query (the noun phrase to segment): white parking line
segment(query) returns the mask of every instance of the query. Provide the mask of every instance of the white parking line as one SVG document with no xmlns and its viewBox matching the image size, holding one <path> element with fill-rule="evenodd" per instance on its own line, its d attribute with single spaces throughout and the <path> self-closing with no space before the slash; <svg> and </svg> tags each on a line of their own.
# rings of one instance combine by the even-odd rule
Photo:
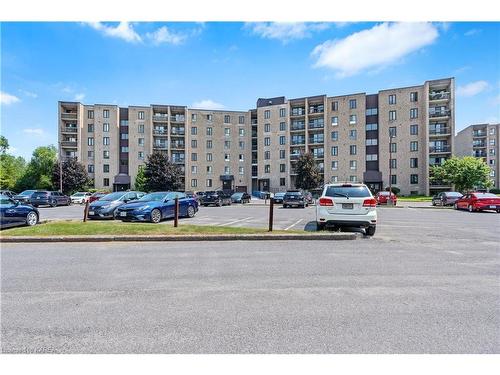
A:
<svg viewBox="0 0 500 375">
<path fill-rule="evenodd" d="M 299 219 L 298 221 L 284 229 L 285 231 L 288 230 L 298 224 L 302 221 L 303 221 L 303 219 Z"/>
<path fill-rule="evenodd" d="M 252 219 L 252 217 L 248 217 L 246 218 L 237 220 L 226 223 L 220 224 L 217 226 L 224 226 L 229 225 L 240 222 L 247 220 Z"/>
</svg>

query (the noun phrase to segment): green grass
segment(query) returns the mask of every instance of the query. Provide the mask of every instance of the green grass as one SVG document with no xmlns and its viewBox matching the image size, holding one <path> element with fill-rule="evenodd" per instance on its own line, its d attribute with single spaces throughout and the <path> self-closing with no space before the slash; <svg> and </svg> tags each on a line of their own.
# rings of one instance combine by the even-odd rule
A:
<svg viewBox="0 0 500 375">
<path fill-rule="evenodd" d="M 245 234 L 262 234 L 267 233 L 267 229 L 256 228 L 207 226 L 196 225 L 180 224 L 177 228 L 173 227 L 173 222 L 169 222 L 161 224 L 141 223 L 103 222 L 61 221 L 44 223 L 31 227 L 21 227 L 3 230 L 0 236 L 55 236 L 76 235 L 80 236 L 93 235 L 180 235 Z M 273 231 L 273 233 L 305 233 L 302 231 Z"/>
<path fill-rule="evenodd" d="M 398 201 L 415 202 L 431 202 L 432 200 L 432 196 L 408 196 L 406 197 L 398 197 Z"/>
</svg>

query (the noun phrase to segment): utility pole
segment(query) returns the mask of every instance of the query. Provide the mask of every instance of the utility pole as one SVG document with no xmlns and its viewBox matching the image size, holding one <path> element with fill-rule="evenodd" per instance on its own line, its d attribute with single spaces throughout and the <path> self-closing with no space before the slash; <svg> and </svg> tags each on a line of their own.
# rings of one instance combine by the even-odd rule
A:
<svg viewBox="0 0 500 375">
<path fill-rule="evenodd" d="M 390 139 L 389 148 L 389 157 L 390 155 L 389 162 L 389 193 L 388 204 L 392 205 L 393 204 L 392 193 L 392 140 L 394 136 L 390 130 L 389 133 L 389 141 Z"/>
<path fill-rule="evenodd" d="M 60 141 L 59 144 L 59 175 L 60 173 L 59 180 L 59 189 L 62 194 L 63 190 L 63 184 L 62 180 L 63 168 L 62 164 L 63 160 L 62 151 L 62 145 Z"/>
</svg>

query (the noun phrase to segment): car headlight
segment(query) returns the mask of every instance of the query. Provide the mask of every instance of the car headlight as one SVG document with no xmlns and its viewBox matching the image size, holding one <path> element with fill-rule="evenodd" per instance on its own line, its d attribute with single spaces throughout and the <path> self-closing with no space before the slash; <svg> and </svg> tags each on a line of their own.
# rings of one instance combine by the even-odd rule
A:
<svg viewBox="0 0 500 375">
<path fill-rule="evenodd" d="M 143 211 L 150 208 L 152 206 L 146 205 L 144 206 L 143 206 L 139 208 L 138 207 L 138 211 Z"/>
</svg>

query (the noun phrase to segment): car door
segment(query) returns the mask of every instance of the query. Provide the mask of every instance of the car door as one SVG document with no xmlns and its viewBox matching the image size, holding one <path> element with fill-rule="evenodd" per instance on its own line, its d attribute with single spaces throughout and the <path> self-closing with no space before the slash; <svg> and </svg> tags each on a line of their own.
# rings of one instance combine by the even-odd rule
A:
<svg viewBox="0 0 500 375">
<path fill-rule="evenodd" d="M 17 223 L 23 222 L 25 220 L 21 210 L 17 208 L 18 204 L 14 200 L 10 199 L 2 199 L 1 203 L 0 201 L 1 219 L 2 225 L 14 225 Z"/>
<path fill-rule="evenodd" d="M 469 200 L 470 200 L 470 194 L 468 194 L 460 200 L 458 206 L 460 208 L 467 208 Z"/>
<path fill-rule="evenodd" d="M 162 210 L 163 216 L 169 218 L 174 216 L 175 202 L 175 194 L 168 194 L 166 199 L 162 207 Z"/>
</svg>

